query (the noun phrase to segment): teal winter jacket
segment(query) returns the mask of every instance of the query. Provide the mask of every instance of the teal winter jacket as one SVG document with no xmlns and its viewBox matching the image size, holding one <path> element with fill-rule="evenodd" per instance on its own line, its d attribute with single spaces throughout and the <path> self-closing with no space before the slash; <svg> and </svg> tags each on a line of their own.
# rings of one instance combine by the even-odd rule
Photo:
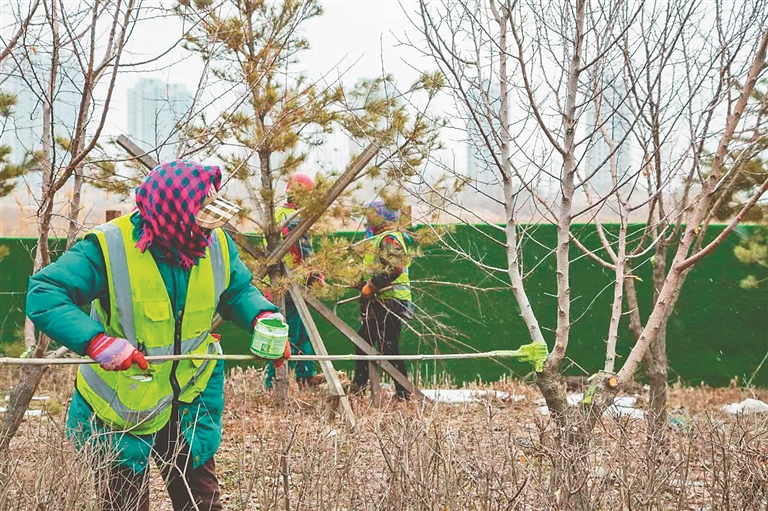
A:
<svg viewBox="0 0 768 511">
<path fill-rule="evenodd" d="M 25 312 L 38 329 L 60 344 L 83 356 L 90 340 L 105 328 L 81 309 L 97 299 L 108 302 L 109 298 L 106 269 L 100 246 L 95 236 L 86 236 L 55 262 L 36 273 L 30 279 Z M 141 472 L 147 467 L 155 435 L 138 435 L 112 430 L 96 418 L 89 406 L 76 388 L 69 409 L 66 427 L 68 436 L 81 448 L 90 443 L 113 450 L 118 462 Z M 180 403 L 180 428 L 190 447 L 195 468 L 212 458 L 220 445 L 222 432 L 221 420 L 224 402 L 224 362 L 218 361 L 207 387 L 191 404 Z M 230 284 L 222 296 L 217 311 L 222 318 L 232 321 L 251 332 L 254 319 L 262 310 L 277 311 L 277 307 L 265 299 L 257 288 L 251 284 L 252 274 L 240 259 L 234 242 L 227 236 L 230 258 Z M 168 263 L 165 259 L 154 257 L 176 315 L 183 310 L 188 292 L 189 271 Z"/>
</svg>

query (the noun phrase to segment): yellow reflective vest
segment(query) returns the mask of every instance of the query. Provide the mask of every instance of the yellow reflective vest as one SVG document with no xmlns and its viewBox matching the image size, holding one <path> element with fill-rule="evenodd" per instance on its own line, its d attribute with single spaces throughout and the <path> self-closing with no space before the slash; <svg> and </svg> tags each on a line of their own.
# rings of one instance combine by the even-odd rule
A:
<svg viewBox="0 0 768 511">
<path fill-rule="evenodd" d="M 391 288 L 377 294 L 380 299 L 393 299 L 405 301 L 412 301 L 412 296 L 409 275 L 410 261 L 408 256 L 409 250 L 403 235 L 400 231 L 390 230 L 370 238 L 371 246 L 365 255 L 363 262 L 370 279 L 372 274 L 389 271 L 376 262 L 378 259 L 377 254 L 380 250 L 381 244 L 383 239 L 388 236 L 394 236 L 403 248 L 404 266 L 404 271 L 392 282 Z"/>
<path fill-rule="evenodd" d="M 104 310 L 97 299 L 92 306 L 92 316 L 101 322 L 107 335 L 125 338 L 146 355 L 221 353 L 219 344 L 210 333 L 213 317 L 222 293 L 228 288 L 230 275 L 228 246 L 224 233 L 219 229 L 214 230 L 205 256 L 191 269 L 185 308 L 176 318 L 168 293 L 153 257 L 149 251 L 141 252 L 136 246 L 129 214 L 89 231 L 99 240 L 106 266 L 109 291 L 109 310 Z M 80 366 L 77 376 L 77 387 L 98 418 L 115 429 L 122 429 L 138 435 L 150 434 L 158 431 L 170 420 L 174 391 L 171 381 L 173 361 L 150 363 L 146 372 L 134 364 L 126 371 L 106 371 L 94 364 Z M 215 361 L 187 360 L 179 362 L 174 374 L 179 387 L 179 402 L 190 403 L 205 389 L 215 366 Z"/>
</svg>

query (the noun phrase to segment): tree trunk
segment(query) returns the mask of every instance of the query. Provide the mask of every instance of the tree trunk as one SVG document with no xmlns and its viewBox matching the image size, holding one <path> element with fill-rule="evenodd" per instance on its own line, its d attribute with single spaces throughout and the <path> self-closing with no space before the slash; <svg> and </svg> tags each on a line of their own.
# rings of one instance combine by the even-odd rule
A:
<svg viewBox="0 0 768 511">
<path fill-rule="evenodd" d="M 47 368 L 46 366 L 24 366 L 21 373 L 21 378 L 18 384 L 14 386 L 10 393 L 8 408 L 0 426 L 0 459 L 6 454 L 11 441 L 20 426 L 30 402 Z M 40 228 L 33 271 L 36 272 L 43 267 L 50 264 L 50 255 L 48 234 L 52 213 L 52 201 L 49 201 L 40 222 Z M 49 344 L 49 338 L 42 334 L 36 337 L 34 326 L 29 318 L 25 318 L 25 344 L 28 349 L 34 348 L 30 355 L 33 359 L 44 357 Z"/>
<path fill-rule="evenodd" d="M 33 271 L 35 273 L 50 263 L 49 233 L 53 214 L 53 204 L 56 191 L 54 189 L 55 176 L 54 167 L 55 156 L 53 142 L 54 138 L 53 127 L 53 103 L 56 89 L 58 66 L 58 16 L 57 5 L 54 1 L 51 5 L 49 22 L 51 26 L 54 43 L 51 58 L 51 66 L 47 88 L 42 104 L 43 129 L 41 142 L 43 178 L 40 208 L 37 213 L 38 235 Z M 43 366 L 24 366 L 19 383 L 10 391 L 9 406 L 0 426 L 0 458 L 5 458 L 8 452 L 10 442 L 17 432 L 29 404 L 47 367 Z M 27 350 L 34 348 L 30 356 L 37 358 L 43 357 L 49 343 L 49 338 L 43 334 L 36 338 L 34 326 L 29 318 L 25 318 L 24 339 Z"/>
<path fill-rule="evenodd" d="M 665 321 L 654 340 L 650 345 L 648 351 L 649 355 L 645 370 L 650 386 L 650 401 L 647 436 L 649 452 L 655 452 L 657 447 L 664 444 L 667 416 L 668 374 L 668 363 L 666 349 L 666 331 L 667 325 Z M 657 245 L 654 260 L 653 276 L 654 288 L 654 304 L 658 300 L 660 291 L 666 278 L 667 268 L 666 260 L 667 252 L 667 245 L 661 240 Z"/>
<path fill-rule="evenodd" d="M 277 400 L 278 406 L 282 408 L 288 406 L 289 392 L 289 379 L 290 375 L 288 363 L 286 362 L 279 367 L 275 367 L 274 389 Z M 270 272 L 270 280 L 273 287 L 273 291 L 276 304 L 285 315 L 286 300 L 286 296 L 277 290 L 274 285 L 283 274 L 280 267 L 273 267 Z M 287 343 L 290 343 L 290 339 L 288 339 Z"/>
<path fill-rule="evenodd" d="M 11 439 L 13 438 L 22 422 L 29 403 L 34 395 L 41 379 L 48 368 L 47 366 L 39 366 L 27 365 L 22 367 L 20 380 L 18 384 L 14 386 L 10 394 L 10 398 L 8 408 L 3 419 L 0 431 L 0 460 L 4 460 L 8 452 Z"/>
<path fill-rule="evenodd" d="M 78 220 L 80 208 L 83 182 L 83 165 L 81 164 L 77 166 L 74 172 L 72 198 L 70 202 L 69 221 L 66 245 L 65 249 L 68 250 L 74 243 L 79 232 L 80 226 Z"/>
<path fill-rule="evenodd" d="M 645 372 L 649 379 L 650 395 L 647 438 L 649 446 L 660 445 L 664 440 L 667 417 L 668 373 L 668 364 L 666 352 L 666 328 L 663 328 L 650 348 L 648 365 Z"/>
</svg>

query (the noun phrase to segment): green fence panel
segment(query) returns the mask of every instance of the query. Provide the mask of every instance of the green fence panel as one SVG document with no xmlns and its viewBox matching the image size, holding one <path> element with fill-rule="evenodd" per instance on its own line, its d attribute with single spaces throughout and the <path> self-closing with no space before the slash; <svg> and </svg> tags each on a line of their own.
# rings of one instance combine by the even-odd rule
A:
<svg viewBox="0 0 768 511">
<path fill-rule="evenodd" d="M 404 353 L 464 352 L 514 348 L 530 341 L 504 273 L 480 269 L 477 265 L 456 254 L 458 248 L 490 268 L 506 268 L 506 255 L 502 242 L 504 232 L 491 226 L 459 226 L 450 235 L 450 248 L 442 246 L 426 247 L 424 256 L 414 261 L 411 272 L 418 315 L 404 331 L 401 348 Z M 743 265 L 734 257 L 733 248 L 751 228 L 742 226 L 725 243 L 691 270 L 668 326 L 667 344 L 670 363 L 670 379 L 692 384 L 727 385 L 735 375 L 743 382 L 755 371 L 768 350 L 768 292 L 763 288 L 742 289 L 738 283 L 751 273 L 759 279 L 768 278 L 768 269 Z M 572 325 L 567 360 L 568 375 L 588 375 L 602 368 L 613 292 L 611 272 L 573 248 L 571 273 Z M 522 247 L 527 291 L 548 343 L 552 346 L 556 321 L 555 259 L 556 225 L 527 225 Z M 23 322 L 23 305 L 35 239 L 0 239 L 7 250 L 0 263 L 0 348 L 18 342 Z M 471 360 L 411 364 L 409 371 L 419 371 L 423 380 L 440 379 L 447 375 L 457 383 L 477 380 L 494 381 L 505 375 L 526 375 L 531 368 L 511 361 Z M 646 318 L 652 306 L 652 267 L 649 254 L 641 258 L 636 273 L 641 315 Z M 330 353 L 350 353 L 353 345 L 320 318 L 315 318 Z M 248 335 L 233 325 L 222 326 L 221 333 L 225 352 L 247 353 Z M 628 315 L 623 316 L 620 324 L 618 349 L 619 363 L 626 358 L 634 341 L 628 326 Z M 598 250 L 600 245 L 593 225 L 576 225 L 572 231 L 589 247 Z M 358 326 L 358 306 L 353 303 L 339 306 L 339 316 L 351 325 Z M 483 292 L 424 281 L 441 281 L 502 290 Z M 754 384 L 768 387 L 768 367 L 762 367 L 755 377 Z M 630 226 L 630 239 L 636 239 L 640 225 Z M 709 235 L 715 237 L 723 226 L 713 226 Z M 339 363 L 338 368 L 352 370 L 352 363 Z M 616 226 L 606 226 L 610 236 L 616 233 Z M 348 239 L 361 234 L 339 234 Z M 676 248 L 670 247 L 670 258 Z"/>
</svg>

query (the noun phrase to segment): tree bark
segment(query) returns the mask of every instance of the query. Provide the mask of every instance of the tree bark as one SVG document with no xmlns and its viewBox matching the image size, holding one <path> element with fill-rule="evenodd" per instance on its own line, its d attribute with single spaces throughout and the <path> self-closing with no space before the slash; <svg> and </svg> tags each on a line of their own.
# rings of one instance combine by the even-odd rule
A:
<svg viewBox="0 0 768 511">
<path fill-rule="evenodd" d="M 580 73 L 586 6 L 586 0 L 576 0 L 574 17 L 575 30 L 568 73 L 564 114 L 562 118 L 563 137 L 563 165 L 560 179 L 561 187 L 561 198 L 557 226 L 556 267 L 557 297 L 557 320 L 554 351 L 547 364 L 547 370 L 558 370 L 567 349 L 571 324 L 570 319 L 570 253 L 573 197 L 575 190 L 575 174 L 577 166 L 576 148 L 577 104 L 578 86 Z"/>
<path fill-rule="evenodd" d="M 24 418 L 28 405 L 35 393 L 41 379 L 47 369 L 47 366 L 37 366 L 27 365 L 22 368 L 20 381 L 13 388 L 10 394 L 10 398 L 8 408 L 3 419 L 0 431 L 0 460 L 3 460 L 7 454 L 11 440 L 15 435 Z"/>
<path fill-rule="evenodd" d="M 56 2 L 51 2 L 49 18 L 53 40 L 49 78 L 42 105 L 43 128 L 42 133 L 42 155 L 41 162 L 43 177 L 40 206 L 37 213 L 38 237 L 33 268 L 33 274 L 50 263 L 49 233 L 53 211 L 55 172 L 54 173 L 55 157 L 53 142 L 53 104 L 55 96 L 57 78 L 59 45 L 58 30 L 59 21 Z M 0 426 L 0 458 L 6 456 L 11 441 L 21 424 L 28 406 L 47 367 L 32 368 L 26 365 L 22 370 L 21 379 L 10 392 L 9 406 Z M 27 350 L 34 349 L 30 355 L 36 359 L 45 355 L 50 339 L 44 335 L 36 336 L 35 328 L 30 319 L 25 316 L 24 340 Z"/>
<path fill-rule="evenodd" d="M 625 270 L 627 222 L 624 208 L 622 207 L 621 223 L 618 244 L 618 251 L 616 263 L 614 287 L 614 296 L 608 334 L 606 356 L 604 370 L 607 372 L 613 372 L 615 367 L 616 353 L 616 349 L 618 338 L 618 329 L 622 310 L 625 274 Z"/>
<path fill-rule="evenodd" d="M 664 444 L 665 430 L 667 418 L 668 374 L 668 363 L 666 349 L 666 339 L 667 325 L 665 321 L 660 327 L 657 336 L 650 345 L 648 351 L 649 355 L 645 370 L 647 376 L 649 380 L 650 392 L 650 400 L 647 436 L 649 452 L 656 452 L 656 447 Z M 666 260 L 667 252 L 667 244 L 663 241 L 659 241 L 655 250 L 653 274 L 654 292 L 653 300 L 655 304 L 659 298 L 659 294 L 666 278 L 667 268 Z"/>
</svg>

